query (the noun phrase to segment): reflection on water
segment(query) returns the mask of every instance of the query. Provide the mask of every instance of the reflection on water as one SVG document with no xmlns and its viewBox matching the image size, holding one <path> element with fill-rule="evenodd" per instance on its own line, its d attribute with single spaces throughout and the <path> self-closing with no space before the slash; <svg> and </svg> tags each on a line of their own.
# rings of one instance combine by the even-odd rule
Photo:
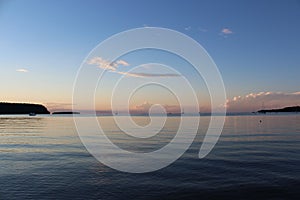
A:
<svg viewBox="0 0 300 200">
<path fill-rule="evenodd" d="M 227 116 L 225 126 L 219 141 L 213 150 L 206 158 L 199 160 L 198 154 L 201 143 L 209 122 L 209 117 L 201 117 L 198 135 L 189 150 L 178 160 L 166 168 L 155 172 L 143 174 L 134 174 L 122 173 L 111 169 L 96 161 L 86 150 L 78 138 L 72 117 L 56 117 L 46 116 L 40 117 L 0 116 L 0 199 L 126 199 L 130 198 L 139 199 L 203 199 L 226 198 L 251 199 L 261 198 L 266 199 L 279 199 L 296 198 L 300 190 L 300 115 L 283 116 L 274 116 L 260 115 L 258 116 Z M 98 117 L 99 121 L 109 138 L 124 149 L 144 152 L 160 148 L 173 138 L 178 126 L 179 118 L 175 117 L 169 118 L 163 130 L 156 136 L 149 139 L 134 139 L 124 134 L 116 127 L 112 117 Z M 143 124 L 146 120 L 142 117 L 137 117 L 133 119 Z"/>
<path fill-rule="evenodd" d="M 43 151 L 50 152 L 57 151 L 60 149 L 64 149 L 64 144 L 77 143 L 79 142 L 77 137 L 75 131 L 72 120 L 65 118 L 43 117 L 37 117 L 10 116 L 6 117 L 0 117 L 0 152 L 45 152 Z M 63 145 L 59 148 L 58 147 L 59 145 Z"/>
<path fill-rule="evenodd" d="M 27 117 L 1 117 L 0 120 L 0 131 L 1 135 L 9 134 L 13 134 L 12 135 L 16 133 L 18 134 L 21 132 L 25 134 L 28 133 L 32 134 L 33 133 L 36 131 L 39 132 L 39 130 L 43 128 L 45 126 L 45 122 L 44 118 L 38 117 L 33 118 Z"/>
<path fill-rule="evenodd" d="M 154 151 L 163 147 L 169 143 L 174 137 L 181 121 L 180 118 L 167 118 L 165 124 L 162 128 L 162 130 L 160 126 L 152 126 L 150 132 L 157 132 L 157 134 L 151 137 L 147 137 L 147 139 L 142 138 L 134 137 L 122 131 L 111 117 L 98 117 L 98 121 L 104 131 L 109 139 L 115 144 L 121 148 L 128 151 L 137 152 L 141 152 L 145 153 Z M 144 127 L 149 124 L 149 117 L 133 117 L 133 122 L 139 122 L 138 125 Z M 124 131 L 132 132 L 137 131 L 135 128 L 128 128 L 125 123 Z M 122 123 L 122 116 L 118 116 L 118 117 Z M 144 133 L 147 134 L 148 130 Z M 89 121 L 88 117 L 86 120 Z M 159 118 L 161 117 L 156 117 Z M 124 123 L 123 124 L 124 127 Z"/>
</svg>

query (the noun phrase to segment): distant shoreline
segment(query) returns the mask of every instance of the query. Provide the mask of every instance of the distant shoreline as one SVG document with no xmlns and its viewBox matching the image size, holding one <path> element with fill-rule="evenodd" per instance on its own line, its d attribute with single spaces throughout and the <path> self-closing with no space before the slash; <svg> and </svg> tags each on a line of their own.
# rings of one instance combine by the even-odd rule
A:
<svg viewBox="0 0 300 200">
<path fill-rule="evenodd" d="M 39 114 L 50 114 L 50 113 L 46 107 L 42 105 L 38 104 L 22 103 L 14 103 L 0 102 L 0 113 L 1 115 L 10 114 L 28 114 L 32 113 Z"/>
<path fill-rule="evenodd" d="M 61 116 L 80 117 L 128 117 L 126 116 L 133 117 L 165 117 L 169 118 L 192 117 L 210 117 L 213 116 L 207 113 L 198 115 L 200 114 L 187 113 L 183 115 L 174 116 L 162 115 L 155 115 L 151 116 L 147 115 L 131 115 L 123 114 L 113 115 L 97 114 L 97 115 L 86 113 L 81 113 L 79 114 L 37 114 L 38 116 L 43 117 L 63 117 Z M 296 116 L 300 115 L 300 112 L 272 112 L 268 113 L 248 112 L 245 112 L 241 113 L 226 113 L 226 115 L 218 114 L 213 115 L 214 116 L 224 116 L 228 117 L 233 116 L 258 116 L 263 115 L 282 116 Z M 30 114 L 0 114 L 0 117 L 16 117 L 20 116 L 21 117 L 27 116 Z"/>
<path fill-rule="evenodd" d="M 52 115 L 65 115 L 76 114 L 80 114 L 80 112 L 75 112 L 70 111 L 66 112 L 53 112 Z"/>
<path fill-rule="evenodd" d="M 293 113 L 293 112 L 295 113 L 300 112 L 300 106 L 295 106 L 291 107 L 287 107 L 278 109 L 270 109 L 260 110 L 256 112 L 259 113 L 264 113 L 262 114 L 269 113 L 285 113 L 283 112 L 289 113 Z"/>
<path fill-rule="evenodd" d="M 46 107 L 40 104 L 22 103 L 14 103 L 0 102 L 0 115 L 18 115 L 41 114 L 51 114 Z M 288 113 L 286 114 L 295 113 L 300 113 L 300 106 L 293 106 L 291 107 L 286 107 L 278 109 L 266 109 L 260 110 L 256 112 L 242 112 L 226 113 L 226 116 L 249 115 L 262 114 L 273 113 L 271 114 L 282 113 Z M 183 114 L 174 114 L 176 115 L 171 114 L 167 114 L 168 117 L 181 116 L 210 116 L 213 114 L 209 113 L 187 113 Z M 77 115 L 81 114 L 80 112 L 66 111 L 55 111 L 57 112 L 52 112 L 52 115 Z M 96 116 L 114 116 L 111 112 L 105 113 L 97 112 Z M 145 116 L 149 117 L 149 114 L 145 113 L 142 114 L 140 113 L 136 114 L 132 114 L 131 116 Z M 128 116 L 130 115 L 126 114 L 118 113 L 119 116 Z M 215 113 L 212 115 L 216 116 L 220 115 L 224 115 L 223 113 L 221 114 Z M 163 116 L 165 115 L 155 114 L 152 116 Z M 88 113 L 85 115 L 89 115 Z"/>
</svg>

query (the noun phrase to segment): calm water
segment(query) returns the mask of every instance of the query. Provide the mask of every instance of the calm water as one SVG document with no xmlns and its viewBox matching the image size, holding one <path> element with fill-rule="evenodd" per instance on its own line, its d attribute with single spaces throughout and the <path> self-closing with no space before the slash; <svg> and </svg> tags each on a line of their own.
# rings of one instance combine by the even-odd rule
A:
<svg viewBox="0 0 300 200">
<path fill-rule="evenodd" d="M 200 129 L 196 139 L 190 148 L 181 158 L 171 165 L 159 171 L 142 174 L 132 174 L 119 172 L 102 165 L 88 153 L 78 138 L 72 117 L 44 117 L 0 116 L 0 199 L 158 199 L 222 199 L 227 198 L 250 199 L 296 199 L 300 194 L 300 115 L 280 116 L 265 116 L 228 116 L 220 139 L 212 152 L 204 159 L 198 159 L 198 153 L 204 133 L 209 121 L 209 117 L 201 117 Z M 100 122 L 113 142 L 125 149 L 144 152 L 151 151 L 162 147 L 170 141 L 174 135 L 180 118 L 174 117 L 168 118 L 166 126 L 161 133 L 150 140 L 132 140 L 118 130 L 114 123 L 112 117 L 99 117 Z M 147 117 L 135 117 L 134 119 L 139 125 L 147 124 Z"/>
</svg>

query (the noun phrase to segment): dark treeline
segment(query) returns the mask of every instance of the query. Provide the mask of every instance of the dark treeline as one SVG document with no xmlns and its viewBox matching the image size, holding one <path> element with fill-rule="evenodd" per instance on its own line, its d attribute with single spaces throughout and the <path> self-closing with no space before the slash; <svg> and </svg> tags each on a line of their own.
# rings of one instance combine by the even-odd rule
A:
<svg viewBox="0 0 300 200">
<path fill-rule="evenodd" d="M 50 114 L 50 113 L 45 106 L 37 104 L 18 103 L 10 103 L 0 102 L 0 114 L 27 114 L 31 113 L 40 114 Z"/>
<path fill-rule="evenodd" d="M 70 114 L 81 114 L 78 112 L 66 111 L 68 112 L 54 112 L 51 114 L 56 115 Z"/>
<path fill-rule="evenodd" d="M 269 113 L 284 112 L 300 112 L 300 106 L 296 106 L 292 107 L 287 107 L 279 109 L 262 110 L 259 110 L 258 113 Z"/>
</svg>

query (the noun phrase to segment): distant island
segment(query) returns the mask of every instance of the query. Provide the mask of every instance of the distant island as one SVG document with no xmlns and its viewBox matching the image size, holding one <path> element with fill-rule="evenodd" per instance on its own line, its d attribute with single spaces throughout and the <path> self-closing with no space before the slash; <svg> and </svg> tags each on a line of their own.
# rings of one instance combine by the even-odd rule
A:
<svg viewBox="0 0 300 200">
<path fill-rule="evenodd" d="M 53 112 L 52 115 L 58 115 L 71 114 L 80 114 L 80 112 L 75 112 L 70 111 L 66 112 Z"/>
<path fill-rule="evenodd" d="M 20 103 L 12 103 L 0 102 L 0 114 L 28 114 L 32 113 L 37 114 L 50 114 L 50 113 L 45 106 L 38 104 Z"/>
<path fill-rule="evenodd" d="M 300 112 L 300 106 L 295 106 L 291 107 L 287 107 L 279 109 L 274 109 L 264 110 L 260 110 L 256 112 L 260 113 L 273 113 L 288 112 Z"/>
</svg>

